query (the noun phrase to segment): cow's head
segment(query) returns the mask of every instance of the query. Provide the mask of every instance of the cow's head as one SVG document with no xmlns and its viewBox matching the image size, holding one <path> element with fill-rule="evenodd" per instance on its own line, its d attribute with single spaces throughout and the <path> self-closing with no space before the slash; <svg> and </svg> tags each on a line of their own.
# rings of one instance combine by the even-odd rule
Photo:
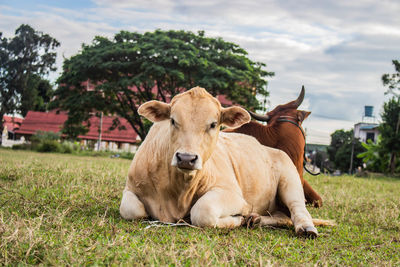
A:
<svg viewBox="0 0 400 267">
<path fill-rule="evenodd" d="M 172 100 L 170 104 L 165 103 L 158 101 L 149 101 L 140 106 L 138 110 L 139 114 L 154 122 L 169 120 L 170 134 L 170 147 L 173 153 L 171 165 L 178 168 L 181 172 L 188 173 L 202 169 L 203 165 L 211 155 L 216 145 L 221 125 L 223 125 L 234 128 L 250 121 L 250 116 L 245 110 L 239 107 L 235 107 L 223 108 L 217 99 L 213 97 L 204 89 L 199 87 L 195 87 L 190 90 L 176 96 Z"/>
<path fill-rule="evenodd" d="M 260 121 L 264 121 L 271 125 L 281 118 L 287 118 L 296 122 L 300 124 L 312 113 L 308 111 L 305 111 L 296 109 L 300 106 L 304 99 L 305 90 L 303 85 L 301 91 L 297 99 L 288 103 L 282 105 L 278 105 L 276 108 L 269 112 L 265 115 L 261 115 L 250 111 L 249 112 L 253 118 Z"/>
</svg>

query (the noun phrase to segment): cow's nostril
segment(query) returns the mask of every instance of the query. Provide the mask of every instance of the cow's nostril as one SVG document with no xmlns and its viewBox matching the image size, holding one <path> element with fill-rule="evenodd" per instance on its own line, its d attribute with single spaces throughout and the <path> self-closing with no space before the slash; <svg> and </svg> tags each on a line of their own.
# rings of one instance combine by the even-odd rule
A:
<svg viewBox="0 0 400 267">
<path fill-rule="evenodd" d="M 198 157 L 196 154 L 195 156 L 191 161 L 190 160 L 191 164 L 195 164 L 196 160 L 197 162 Z"/>
</svg>

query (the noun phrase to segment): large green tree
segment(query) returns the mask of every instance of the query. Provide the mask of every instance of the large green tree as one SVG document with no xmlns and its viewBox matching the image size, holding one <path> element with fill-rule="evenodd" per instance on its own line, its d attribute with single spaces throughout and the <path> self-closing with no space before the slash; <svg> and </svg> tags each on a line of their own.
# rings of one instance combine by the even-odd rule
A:
<svg viewBox="0 0 400 267">
<path fill-rule="evenodd" d="M 54 91 L 53 92 L 53 87 L 48 80 L 43 78 L 36 74 L 32 74 L 28 79 L 27 86 L 23 90 L 21 95 L 20 112 L 23 117 L 29 110 L 38 111 L 44 111 L 48 110 L 48 106 Z"/>
<path fill-rule="evenodd" d="M 359 158 L 357 158 L 357 155 L 365 151 L 365 150 L 362 146 L 360 141 L 354 137 L 353 130 L 346 131 L 344 130 L 337 130 L 331 134 L 331 143 L 327 149 L 330 161 L 334 163 L 336 168 L 340 170 L 341 172 L 345 172 L 349 171 L 352 154 L 352 147 L 354 142 L 353 163 L 353 167 L 361 166 L 363 161 Z"/>
<path fill-rule="evenodd" d="M 400 152 L 400 135 L 399 133 L 400 121 L 400 63 L 398 60 L 393 60 L 392 62 L 395 68 L 396 73 L 390 74 L 384 74 L 382 77 L 382 81 L 384 85 L 388 87 L 386 94 L 391 94 L 394 96 L 389 101 L 384 104 L 384 110 L 382 114 L 382 123 L 380 126 L 381 140 L 382 149 L 390 152 L 391 156 L 390 157 L 389 168 L 391 173 L 394 173 L 396 166 L 396 158 Z"/>
<path fill-rule="evenodd" d="M 381 115 L 382 122 L 379 126 L 380 135 L 376 143 L 368 142 L 362 146 L 366 148 L 366 152 L 358 155 L 367 165 L 368 169 L 374 171 L 385 172 L 389 171 L 393 174 L 395 171 L 399 171 L 398 165 L 400 161 L 399 159 L 400 149 L 400 134 L 399 130 L 400 122 L 399 118 L 400 112 L 400 99 L 397 97 L 393 97 L 383 105 L 383 111 Z"/>
<path fill-rule="evenodd" d="M 90 116 L 91 112 L 102 111 L 111 114 L 115 114 L 126 119 L 143 140 L 149 127 L 142 121 L 137 111 L 138 106 L 144 102 L 153 99 L 167 101 L 172 97 L 182 91 L 197 86 L 202 86 L 215 95 L 220 94 L 225 95 L 234 102 L 249 108 L 258 108 L 259 104 L 255 94 L 268 95 L 266 88 L 266 78 L 274 73 L 265 71 L 263 63 L 254 62 L 247 57 L 247 52 L 234 43 L 227 42 L 220 38 L 210 38 L 205 36 L 203 32 L 194 33 L 186 31 L 157 31 L 142 33 L 122 31 L 115 35 L 113 39 L 101 37 L 96 37 L 91 44 L 82 46 L 80 53 L 64 61 L 63 72 L 58 81 L 59 86 L 55 93 L 56 99 L 52 106 L 68 111 L 69 117 L 65 124 L 65 128 L 68 134 L 76 136 L 85 130 L 82 126 L 82 121 L 87 121 Z M 91 86 L 87 86 L 86 81 L 90 81 Z"/>
<path fill-rule="evenodd" d="M 381 139 L 380 145 L 382 150 L 390 154 L 390 159 L 388 168 L 392 174 L 395 172 L 396 166 L 396 159 L 399 155 L 400 151 L 400 134 L 399 130 L 400 124 L 400 101 L 399 97 L 394 97 L 385 103 L 384 102 L 383 111 L 381 115 L 382 119 L 382 123 L 380 124 L 379 128 Z"/>
<path fill-rule="evenodd" d="M 340 148 L 341 147 L 351 142 L 352 138 L 352 131 L 346 131 L 342 129 L 341 130 L 337 130 L 333 133 L 331 135 L 331 142 L 327 149 L 327 151 L 329 156 L 329 160 L 333 162 L 335 161 L 335 157 L 337 152 Z"/>
<path fill-rule="evenodd" d="M 18 113 L 25 115 L 28 109 L 32 106 L 40 106 L 39 101 L 48 101 L 48 99 L 39 99 L 41 90 L 45 90 L 47 96 L 50 83 L 44 81 L 44 76 L 55 69 L 56 54 L 55 49 L 60 45 L 58 41 L 49 35 L 35 30 L 29 25 L 23 24 L 15 30 L 15 36 L 11 38 L 4 38 L 0 32 L 0 129 L 2 129 L 2 119 L 4 114 L 11 113 Z"/>
<path fill-rule="evenodd" d="M 396 164 L 400 162 L 398 158 L 400 151 L 400 135 L 399 131 L 400 125 L 400 63 L 397 59 L 392 61 L 395 68 L 396 73 L 382 75 L 382 79 L 383 85 L 387 87 L 385 94 L 393 95 L 383 106 L 383 111 L 381 115 L 382 121 L 379 127 L 380 135 L 377 143 L 368 142 L 368 143 L 362 145 L 367 149 L 365 153 L 362 153 L 358 156 L 363 159 L 367 164 L 368 168 L 374 171 L 378 171 L 385 172 L 389 170 L 392 174 L 396 171 Z"/>
<path fill-rule="evenodd" d="M 388 87 L 388 89 L 386 92 L 386 94 L 390 93 L 396 96 L 400 96 L 399 92 L 400 90 L 400 62 L 397 60 L 392 60 L 392 64 L 394 65 L 395 69 L 396 72 L 391 74 L 383 74 L 382 77 L 382 81 L 384 85 Z"/>
</svg>

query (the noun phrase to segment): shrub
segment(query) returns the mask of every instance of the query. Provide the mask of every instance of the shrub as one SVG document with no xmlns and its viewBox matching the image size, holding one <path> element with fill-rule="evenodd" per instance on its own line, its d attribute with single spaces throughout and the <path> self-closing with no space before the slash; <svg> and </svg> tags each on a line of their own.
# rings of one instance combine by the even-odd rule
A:
<svg viewBox="0 0 400 267">
<path fill-rule="evenodd" d="M 50 132 L 44 131 L 36 131 L 34 135 L 31 137 L 31 141 L 34 142 L 39 142 L 45 140 L 59 140 L 61 136 L 61 134 L 60 133 L 56 133 L 49 131 Z"/>
<path fill-rule="evenodd" d="M 31 149 L 34 150 L 42 152 L 47 152 L 45 151 L 39 151 L 43 149 L 42 147 L 44 142 L 47 141 L 55 141 L 59 140 L 61 135 L 59 133 L 40 131 L 35 131 L 37 132 L 33 135 L 32 136 L 30 140 L 31 142 Z M 46 144 L 45 147 L 47 146 Z"/>
<path fill-rule="evenodd" d="M 121 154 L 120 152 L 120 157 L 126 159 L 133 159 L 133 158 L 135 154 L 130 152 L 122 152 Z"/>
<path fill-rule="evenodd" d="M 61 149 L 63 153 L 69 153 L 78 152 L 80 149 L 80 147 L 78 143 L 77 142 L 65 141 L 61 144 Z"/>
<path fill-rule="evenodd" d="M 44 140 L 40 142 L 36 149 L 39 152 L 62 152 L 62 148 L 60 143 L 58 141 L 54 140 Z"/>
<path fill-rule="evenodd" d="M 15 150 L 30 150 L 31 148 L 31 144 L 23 143 L 25 144 L 17 144 L 12 146 L 12 149 Z"/>
</svg>

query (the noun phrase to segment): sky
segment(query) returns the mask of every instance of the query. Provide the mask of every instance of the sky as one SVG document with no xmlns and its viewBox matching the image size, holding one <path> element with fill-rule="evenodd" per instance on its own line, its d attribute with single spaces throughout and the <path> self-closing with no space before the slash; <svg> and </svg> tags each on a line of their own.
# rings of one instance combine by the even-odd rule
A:
<svg viewBox="0 0 400 267">
<path fill-rule="evenodd" d="M 203 29 L 208 37 L 221 37 L 225 40 L 236 43 L 247 51 L 250 59 L 267 64 L 266 70 L 275 72 L 275 76 L 269 79 L 268 88 L 270 94 L 267 107 L 270 111 L 277 105 L 291 101 L 297 97 L 303 84 L 307 94 L 300 109 L 313 112 L 303 123 L 307 136 L 307 143 L 330 144 L 330 133 L 338 129 L 351 129 L 354 124 L 361 121 L 365 104 L 374 106 L 375 121 L 379 123 L 383 102 L 389 98 L 383 94 L 387 89 L 382 85 L 381 76 L 385 73 L 394 73 L 392 59 L 400 59 L 400 1 L 342 0 L 310 1 L 288 0 L 284 1 L 274 0 L 267 1 L 255 0 L 201 0 L 95 0 L 89 1 L 65 0 L 16 0 L 10 1 L 0 0 L 0 31 L 7 37 L 12 37 L 17 27 L 23 23 L 28 24 L 37 30 L 49 34 L 62 43 L 58 51 L 57 67 L 60 72 L 63 60 L 77 54 L 80 50 L 82 43 L 89 44 L 96 35 L 112 38 L 114 34 L 122 30 L 141 32 L 168 29 L 198 31 Z M 53 74 L 49 77 L 54 81 L 58 74 Z"/>
</svg>

